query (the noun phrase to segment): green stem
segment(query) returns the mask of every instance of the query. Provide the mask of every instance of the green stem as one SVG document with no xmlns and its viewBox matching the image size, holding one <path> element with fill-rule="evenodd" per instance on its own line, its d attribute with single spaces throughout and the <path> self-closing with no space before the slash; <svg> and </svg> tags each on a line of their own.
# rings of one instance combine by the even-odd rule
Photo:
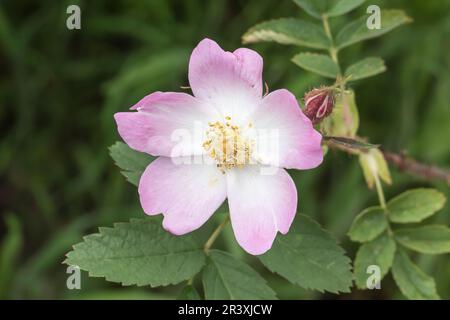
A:
<svg viewBox="0 0 450 320">
<path fill-rule="evenodd" d="M 376 189 L 378 195 L 380 206 L 381 206 L 383 210 L 385 215 L 387 216 L 388 213 L 385 198 L 384 193 L 380 179 L 378 175 L 374 173 L 374 177 Z M 386 216 L 387 221 L 388 221 L 387 225 L 387 229 L 388 235 L 392 237 L 393 236 L 393 232 L 390 223 Z"/>
<path fill-rule="evenodd" d="M 384 193 L 380 180 L 378 174 L 375 173 L 374 176 L 375 183 L 376 189 L 378 196 L 380 204 L 380 205 L 385 212 L 387 208 L 386 205 Z"/>
<path fill-rule="evenodd" d="M 329 54 L 331 58 L 337 66 L 339 71 L 335 82 L 335 86 L 340 88 L 341 93 L 342 97 L 344 117 L 344 121 L 347 128 L 350 128 L 353 120 L 351 114 L 349 104 L 346 97 L 345 92 L 346 88 L 345 87 L 345 82 L 346 80 L 342 77 L 341 70 L 338 57 L 338 50 L 335 46 L 333 37 L 330 28 L 327 15 L 322 15 L 322 21 L 324 30 L 330 42 Z"/>
<path fill-rule="evenodd" d="M 204 252 L 207 254 L 213 244 L 224 228 L 230 220 L 229 215 L 225 218 L 225 219 L 215 230 L 211 235 L 209 239 L 206 242 L 204 248 Z"/>
<path fill-rule="evenodd" d="M 335 47 L 333 37 L 330 28 L 328 20 L 328 18 L 326 15 L 322 15 L 322 20 L 323 26 L 325 33 L 330 41 L 330 45 L 329 52 L 331 59 L 335 62 L 339 69 L 340 70 L 339 62 L 338 57 L 338 49 Z M 341 77 L 340 72 L 336 81 Z"/>
</svg>

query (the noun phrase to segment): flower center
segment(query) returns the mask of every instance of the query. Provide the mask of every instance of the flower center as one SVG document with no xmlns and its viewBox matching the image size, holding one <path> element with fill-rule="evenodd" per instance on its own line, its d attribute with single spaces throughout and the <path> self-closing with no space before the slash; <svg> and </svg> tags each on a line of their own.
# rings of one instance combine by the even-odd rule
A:
<svg viewBox="0 0 450 320">
<path fill-rule="evenodd" d="M 210 157 L 216 160 L 218 168 L 222 170 L 223 174 L 228 169 L 236 167 L 240 168 L 249 163 L 252 150 L 254 147 L 254 140 L 244 136 L 240 127 L 232 124 L 230 117 L 225 117 L 225 123 L 217 121 L 213 123 L 211 121 L 206 132 L 206 139 L 203 143 L 203 148 L 206 150 Z M 252 127 L 252 123 L 248 123 L 248 128 Z"/>
</svg>

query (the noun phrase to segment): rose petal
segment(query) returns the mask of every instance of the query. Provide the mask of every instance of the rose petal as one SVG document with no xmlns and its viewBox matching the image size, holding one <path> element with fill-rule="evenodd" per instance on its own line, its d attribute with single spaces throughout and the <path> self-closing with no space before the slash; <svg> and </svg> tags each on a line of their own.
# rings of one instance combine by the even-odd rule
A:
<svg viewBox="0 0 450 320">
<path fill-rule="evenodd" d="M 193 51 L 190 59 L 189 68 L 189 79 L 190 85 L 195 97 L 206 101 L 219 110 L 223 117 L 229 116 L 236 122 L 243 121 L 243 118 L 256 107 L 262 94 L 262 72 L 263 62 L 261 56 L 253 50 L 244 48 L 238 49 L 232 53 L 226 52 L 215 42 L 209 39 L 203 39 Z"/>
<path fill-rule="evenodd" d="M 241 247 L 251 254 L 256 255 L 262 254 L 270 249 L 278 231 L 284 234 L 287 233 L 294 218 L 296 213 L 297 203 L 297 192 L 294 182 L 284 169 L 276 168 L 263 168 L 259 166 L 249 166 L 244 168 L 230 171 L 227 174 L 227 191 L 232 225 L 234 232 L 236 238 Z M 274 171 L 264 171 L 264 169 L 273 169 Z"/>
<path fill-rule="evenodd" d="M 323 152 L 321 146 L 321 142 L 322 136 L 314 129 L 310 120 L 302 112 L 294 95 L 284 88 L 271 93 L 264 98 L 260 106 L 251 117 L 258 136 L 257 143 L 257 155 L 263 163 L 285 168 L 306 169 L 310 169 L 319 166 L 323 159 Z"/>
<path fill-rule="evenodd" d="M 222 172 L 214 165 L 182 164 L 173 163 L 184 159 L 174 159 L 163 157 L 159 157 L 148 166 L 141 177 L 138 188 L 141 205 L 147 215 L 155 215 L 160 213 L 164 214 L 163 227 L 170 232 L 177 235 L 182 235 L 197 229 L 203 225 L 220 206 L 226 198 L 226 181 Z"/>
<path fill-rule="evenodd" d="M 204 139 L 204 134 L 208 121 L 217 118 L 217 112 L 197 99 L 185 93 L 167 92 L 155 92 L 141 99 L 132 109 L 138 109 L 138 112 L 119 112 L 114 115 L 118 128 L 119 134 L 128 145 L 133 149 L 151 154 L 155 156 L 183 156 L 203 153 L 202 143 Z"/>
</svg>

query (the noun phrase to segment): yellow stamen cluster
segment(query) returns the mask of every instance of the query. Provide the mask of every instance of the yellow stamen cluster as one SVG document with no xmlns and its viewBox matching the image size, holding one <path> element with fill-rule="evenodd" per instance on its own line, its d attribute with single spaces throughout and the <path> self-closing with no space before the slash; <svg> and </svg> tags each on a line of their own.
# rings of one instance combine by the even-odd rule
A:
<svg viewBox="0 0 450 320">
<path fill-rule="evenodd" d="M 224 174 L 227 169 L 230 169 L 236 167 L 240 168 L 249 163 L 252 149 L 254 144 L 253 140 L 243 137 L 240 127 L 231 123 L 231 117 L 227 116 L 224 123 L 218 121 L 209 123 L 206 133 L 206 139 L 203 144 L 203 148 L 208 152 L 209 156 L 216 160 L 217 164 L 217 167 L 221 169 Z M 249 129 L 252 125 L 249 122 Z"/>
</svg>

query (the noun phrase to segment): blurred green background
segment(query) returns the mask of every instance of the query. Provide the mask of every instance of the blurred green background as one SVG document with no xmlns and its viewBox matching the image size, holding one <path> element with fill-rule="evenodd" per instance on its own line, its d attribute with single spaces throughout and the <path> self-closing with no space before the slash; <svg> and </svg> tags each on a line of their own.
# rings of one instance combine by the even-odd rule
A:
<svg viewBox="0 0 450 320">
<path fill-rule="evenodd" d="M 24 1 L 0 0 L 0 112 L 1 126 L 0 155 L 0 298 L 78 298 L 133 298 L 154 299 L 175 297 L 181 286 L 152 289 L 132 287 L 127 288 L 82 274 L 82 290 L 67 290 L 66 285 L 66 266 L 61 263 L 73 244 L 81 241 L 83 235 L 96 231 L 96 226 L 110 226 L 114 222 L 145 215 L 139 206 L 136 188 L 125 181 L 109 156 L 107 147 L 119 139 L 112 116 L 116 111 L 125 110 L 140 98 L 153 91 L 181 91 L 180 86 L 187 85 L 187 65 L 191 50 L 204 37 L 212 38 L 229 51 L 241 46 L 241 35 L 254 24 L 271 18 L 297 16 L 311 19 L 291 1 L 226 0 L 168 0 Z M 341 60 L 345 66 L 361 58 L 374 55 L 383 57 L 388 67 L 387 73 L 354 84 L 361 117 L 360 134 L 395 151 L 407 150 L 410 155 L 423 161 L 450 168 L 450 1 L 446 0 L 372 0 L 369 4 L 377 4 L 384 8 L 403 8 L 415 21 L 383 37 L 350 47 L 342 52 Z M 376 203 L 376 193 L 367 190 L 356 158 L 330 151 L 322 167 L 309 172 L 293 172 L 299 191 L 299 210 L 315 218 L 339 240 L 353 260 L 356 247 L 345 235 L 354 217 L 363 208 Z M 285 86 L 300 98 L 305 91 L 327 81 L 298 68 L 288 60 L 302 49 L 274 44 L 252 45 L 265 59 L 264 78 L 272 90 Z M 325 298 L 378 299 L 402 298 L 390 275 L 382 283 L 382 291 L 357 291 L 339 296 L 306 291 L 264 271 L 260 264 L 237 248 L 229 227 L 218 244 L 239 254 L 267 277 L 280 298 L 301 299 Z M 415 260 L 429 274 L 435 277 L 440 296 L 450 299 L 450 255 L 433 256 L 417 255 Z M 392 170 L 395 185 L 386 187 L 387 196 L 391 197 L 408 188 L 419 186 L 434 186 L 450 196 L 449 187 L 442 183 L 427 182 Z M 81 30 L 66 29 L 66 7 L 77 3 L 81 8 Z M 333 19 L 330 24 L 335 31 L 346 22 L 364 14 L 368 3 L 347 16 Z M 444 209 L 431 219 L 450 225 L 450 206 L 448 202 Z M 205 228 L 214 226 L 214 219 Z"/>
</svg>

